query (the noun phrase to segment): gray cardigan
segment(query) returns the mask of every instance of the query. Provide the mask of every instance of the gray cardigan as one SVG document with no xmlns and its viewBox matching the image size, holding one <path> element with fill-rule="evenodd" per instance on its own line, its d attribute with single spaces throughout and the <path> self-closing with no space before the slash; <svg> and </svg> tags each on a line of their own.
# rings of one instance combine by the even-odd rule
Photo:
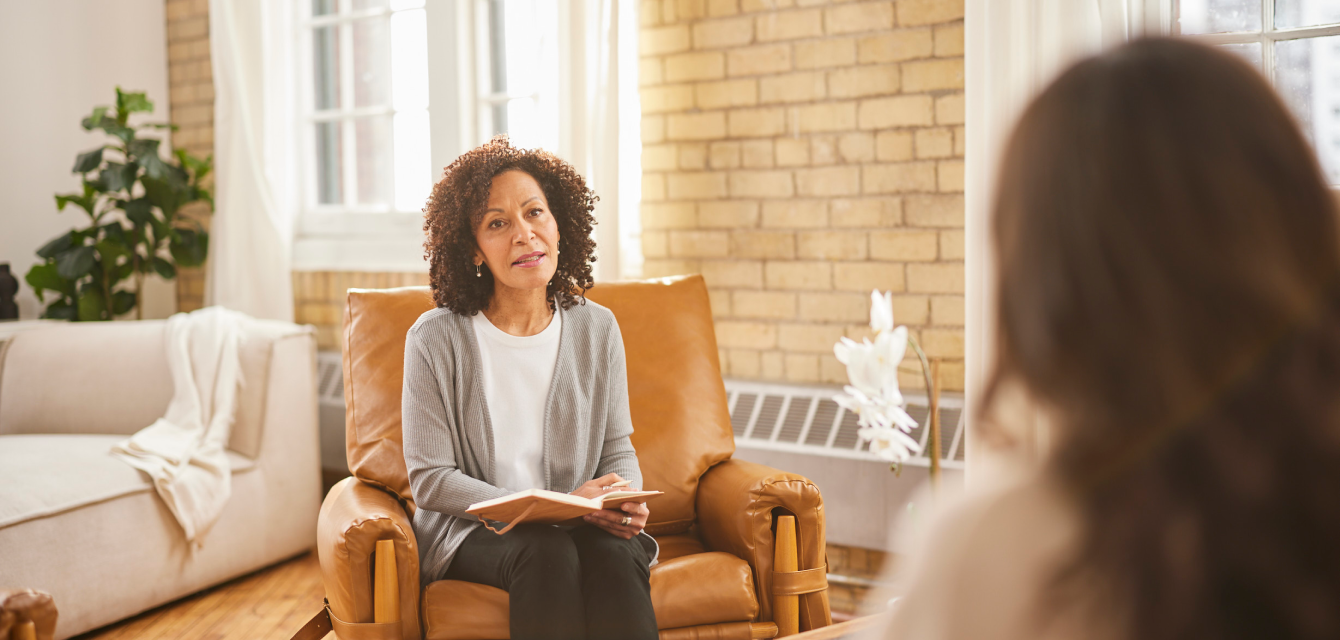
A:
<svg viewBox="0 0 1340 640">
<path fill-rule="evenodd" d="M 421 315 L 406 336 L 402 406 L 403 449 L 416 508 L 412 524 L 419 548 L 422 584 L 442 579 L 463 539 L 481 523 L 465 511 L 471 504 L 512 494 L 515 489 L 496 486 L 492 428 L 484 394 L 480 359 L 471 319 L 438 307 Z M 629 409 L 624 351 L 620 330 L 610 310 L 588 301 L 558 313 L 563 314 L 558 355 L 547 401 L 544 424 L 543 462 L 545 489 L 567 493 L 589 480 L 613 472 L 641 487 L 642 475 L 629 437 L 633 431 Z M 645 533 L 640 537 L 654 561 L 658 551 L 656 543 Z"/>
</svg>

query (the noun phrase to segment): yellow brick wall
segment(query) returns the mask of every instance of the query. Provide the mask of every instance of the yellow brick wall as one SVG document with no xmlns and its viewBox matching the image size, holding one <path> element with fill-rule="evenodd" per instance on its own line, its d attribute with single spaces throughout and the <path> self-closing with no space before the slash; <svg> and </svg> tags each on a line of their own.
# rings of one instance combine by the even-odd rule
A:
<svg viewBox="0 0 1340 640">
<path fill-rule="evenodd" d="M 428 273 L 368 272 L 293 272 L 292 281 L 295 297 L 295 321 L 301 324 L 311 324 L 316 327 L 319 350 L 341 351 L 340 336 L 346 291 L 350 288 L 385 288 L 428 285 Z"/>
<path fill-rule="evenodd" d="M 165 6 L 168 58 L 169 96 L 150 96 L 157 104 L 170 106 L 170 121 L 179 128 L 172 135 L 172 146 L 185 148 L 192 154 L 202 158 L 213 154 L 213 112 L 214 94 L 210 53 L 208 0 L 167 0 Z M 177 280 L 178 307 L 180 311 L 191 311 L 203 307 L 204 267 L 180 270 Z M 198 204 L 185 208 L 182 213 L 201 221 L 208 229 L 210 218 L 207 207 Z"/>
<path fill-rule="evenodd" d="M 724 372 L 738 378 L 834 383 L 845 381 L 845 372 L 831 352 L 840 336 L 868 336 L 869 290 L 893 290 L 896 322 L 910 326 L 930 356 L 944 358 L 943 381 L 947 390 L 962 390 L 964 302 L 963 103 L 963 0 L 829 2 L 822 0 L 643 0 L 641 7 L 641 95 L 643 111 L 643 247 L 647 277 L 698 271 L 708 280 Z M 910 356 L 904 367 L 903 385 L 922 388 L 920 372 Z"/>
</svg>

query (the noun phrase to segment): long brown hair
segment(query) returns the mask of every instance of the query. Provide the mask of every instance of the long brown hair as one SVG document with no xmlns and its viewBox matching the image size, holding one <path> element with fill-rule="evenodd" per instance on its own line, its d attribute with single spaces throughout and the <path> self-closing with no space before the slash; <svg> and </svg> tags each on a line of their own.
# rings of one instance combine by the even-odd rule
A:
<svg viewBox="0 0 1340 640">
<path fill-rule="evenodd" d="M 1096 588 L 1098 599 L 1117 613 L 1122 636 L 1151 640 L 1179 638 L 1340 638 L 1340 241 L 1335 205 L 1311 149 L 1283 104 L 1255 70 L 1229 53 L 1180 40 L 1150 38 L 1085 61 L 1066 72 L 1025 111 L 1009 143 L 1003 163 L 993 228 L 999 261 L 998 364 L 988 385 L 987 407 L 1004 383 L 1020 383 L 1054 420 L 1055 432 L 1047 469 L 1078 507 L 1084 532 L 1077 554 L 1058 577 L 1051 596 L 1073 593 L 1076 582 Z"/>
</svg>

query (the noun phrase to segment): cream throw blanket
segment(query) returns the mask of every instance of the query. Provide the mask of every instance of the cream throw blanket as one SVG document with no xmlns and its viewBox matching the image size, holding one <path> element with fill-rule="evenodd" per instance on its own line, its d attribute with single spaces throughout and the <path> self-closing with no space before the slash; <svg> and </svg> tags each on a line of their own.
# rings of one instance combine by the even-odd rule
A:
<svg viewBox="0 0 1340 640">
<path fill-rule="evenodd" d="M 196 549 L 219 516 L 231 492 L 231 473 L 226 451 L 234 418 L 238 386 L 242 383 L 238 351 L 240 339 L 248 316 L 219 306 L 214 306 L 187 313 L 177 313 L 168 318 L 166 329 L 166 353 L 174 387 L 174 394 L 163 417 L 113 447 L 113 454 L 149 475 L 158 494 L 180 524 L 191 547 Z"/>
</svg>

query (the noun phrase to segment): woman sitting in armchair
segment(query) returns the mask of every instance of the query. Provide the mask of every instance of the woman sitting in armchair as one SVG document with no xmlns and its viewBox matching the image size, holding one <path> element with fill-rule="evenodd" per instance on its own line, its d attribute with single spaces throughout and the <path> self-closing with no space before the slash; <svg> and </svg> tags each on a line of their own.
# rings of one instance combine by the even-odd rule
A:
<svg viewBox="0 0 1340 640">
<path fill-rule="evenodd" d="M 489 585 L 509 591 L 511 636 L 514 640 L 587 638 L 656 639 L 657 628 L 650 598 L 649 567 L 657 558 L 657 544 L 643 531 L 649 512 L 645 505 L 633 503 L 587 515 L 585 525 L 570 528 L 522 523 L 498 536 L 465 511 L 471 504 L 528 489 L 544 489 L 595 498 L 625 480 L 640 489 L 642 475 L 629 437 L 632 433 L 622 338 L 612 312 L 583 298 L 592 284 L 594 195 L 571 166 L 545 151 L 515 149 L 501 136 L 455 160 L 435 186 L 425 211 L 426 249 L 435 308 L 421 316 L 406 335 L 402 410 L 404 454 L 416 505 L 412 526 L 419 543 L 422 582 L 450 579 Z"/>
</svg>

